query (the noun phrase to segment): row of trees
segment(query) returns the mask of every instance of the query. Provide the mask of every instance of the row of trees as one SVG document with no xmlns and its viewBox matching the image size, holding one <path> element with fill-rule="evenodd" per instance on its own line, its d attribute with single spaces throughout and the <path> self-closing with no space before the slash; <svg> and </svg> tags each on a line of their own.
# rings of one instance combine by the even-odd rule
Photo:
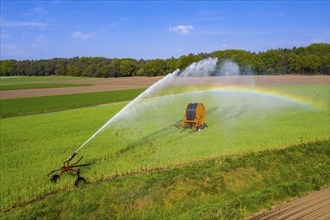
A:
<svg viewBox="0 0 330 220">
<path fill-rule="evenodd" d="M 330 44 L 320 43 L 298 48 L 269 50 L 265 52 L 256 53 L 243 50 L 231 50 L 217 51 L 210 53 L 205 53 L 184 55 L 178 58 L 146 60 L 138 60 L 127 58 L 123 59 L 98 57 L 92 57 L 56 58 L 48 60 L 26 60 L 22 61 L 10 60 L 0 60 L 0 76 L 14 76 L 18 75 L 31 76 L 63 75 L 97 77 L 115 77 L 138 76 L 154 76 L 165 75 L 179 68 L 181 70 L 193 63 L 208 57 L 214 57 L 218 58 L 220 62 L 226 59 L 229 59 L 236 62 L 240 67 L 242 74 L 324 74 L 330 74 Z"/>
</svg>

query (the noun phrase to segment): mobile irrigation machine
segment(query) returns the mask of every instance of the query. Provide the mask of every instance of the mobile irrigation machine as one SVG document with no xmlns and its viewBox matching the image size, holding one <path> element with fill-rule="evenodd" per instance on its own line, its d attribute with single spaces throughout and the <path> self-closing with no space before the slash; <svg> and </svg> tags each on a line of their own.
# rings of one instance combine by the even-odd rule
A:
<svg viewBox="0 0 330 220">
<path fill-rule="evenodd" d="M 184 130 L 182 132 L 190 127 L 194 131 L 200 131 L 206 128 L 208 124 L 204 123 L 205 119 L 205 114 L 206 114 L 204 105 L 201 103 L 189 103 L 186 108 L 186 112 L 185 113 L 183 122 L 178 125 L 174 125 L 178 128 L 183 128 Z M 64 161 L 63 165 L 61 168 L 51 171 L 47 176 L 59 171 L 59 173 L 52 176 L 50 180 L 54 183 L 56 183 L 63 173 L 77 174 L 77 178 L 75 181 L 75 185 L 78 186 L 80 182 L 86 182 L 84 178 L 80 176 L 80 168 L 91 165 L 90 163 L 86 164 L 78 164 L 83 158 L 83 156 L 77 161 L 75 163 L 71 163 L 71 160 L 77 155 L 79 150 L 90 140 L 93 136 L 89 139 Z"/>
<path fill-rule="evenodd" d="M 185 111 L 184 119 L 181 124 L 177 125 L 174 125 L 178 128 L 182 128 L 184 129 L 182 132 L 186 129 L 189 128 L 190 128 L 194 131 L 198 131 L 198 132 L 208 127 L 206 123 L 204 123 L 205 119 L 205 114 L 206 114 L 204 105 L 201 103 L 189 103 L 186 108 L 186 113 Z"/>
<path fill-rule="evenodd" d="M 70 164 L 70 163 L 73 158 L 77 155 L 77 152 L 74 152 L 65 162 L 64 160 L 63 166 L 59 169 L 54 170 L 50 172 L 47 176 L 55 172 L 60 171 L 60 173 L 58 174 L 53 175 L 50 180 L 52 181 L 50 182 L 56 183 L 57 180 L 61 178 L 59 177 L 64 173 L 68 173 L 75 174 L 77 175 L 77 179 L 75 181 L 75 185 L 78 186 L 80 182 L 86 182 L 84 178 L 80 176 L 80 167 L 88 166 L 92 164 L 79 164 L 79 162 L 83 159 L 83 155 L 77 162 Z"/>
</svg>

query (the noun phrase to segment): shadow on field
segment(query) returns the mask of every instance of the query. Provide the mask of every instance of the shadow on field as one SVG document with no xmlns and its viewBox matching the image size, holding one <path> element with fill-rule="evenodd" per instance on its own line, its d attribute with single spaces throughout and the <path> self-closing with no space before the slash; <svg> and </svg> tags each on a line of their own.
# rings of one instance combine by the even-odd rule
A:
<svg viewBox="0 0 330 220">
<path fill-rule="evenodd" d="M 238 107 L 237 107 L 234 105 L 226 107 L 225 107 L 221 110 L 217 112 L 220 112 L 216 115 L 224 121 L 225 120 L 233 119 L 237 119 L 241 117 L 245 112 L 246 114 L 246 109 L 249 109 L 251 105 L 247 104 L 246 105 Z M 213 109 L 212 108 L 210 113 L 216 112 L 219 109 L 217 108 Z"/>
<path fill-rule="evenodd" d="M 215 112 L 219 109 L 219 107 L 215 107 L 211 109 L 206 111 L 207 115 L 210 114 L 214 113 Z"/>
<path fill-rule="evenodd" d="M 126 147 L 120 150 L 113 154 L 113 157 L 117 157 L 129 152 L 133 150 L 137 147 L 147 147 L 151 148 L 156 146 L 153 145 L 155 144 L 155 140 L 160 140 L 158 139 L 166 140 L 166 142 L 161 142 L 166 145 L 167 145 L 171 143 L 172 142 L 176 141 L 177 137 L 177 136 L 173 135 L 176 133 L 180 133 L 180 129 L 179 131 L 175 126 L 177 124 L 181 123 L 182 119 L 170 125 L 151 133 L 137 140 L 130 144 Z M 181 134 L 182 136 L 183 137 L 190 134 L 186 132 Z"/>
</svg>

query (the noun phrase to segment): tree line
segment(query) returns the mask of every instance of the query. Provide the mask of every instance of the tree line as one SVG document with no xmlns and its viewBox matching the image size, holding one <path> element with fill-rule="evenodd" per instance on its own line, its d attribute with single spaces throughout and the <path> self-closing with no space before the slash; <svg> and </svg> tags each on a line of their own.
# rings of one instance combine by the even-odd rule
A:
<svg viewBox="0 0 330 220">
<path fill-rule="evenodd" d="M 218 58 L 220 62 L 226 59 L 236 62 L 239 66 L 242 74 L 255 74 L 259 75 L 264 74 L 325 74 L 330 75 L 330 44 L 322 43 L 317 43 L 304 47 L 294 47 L 290 49 L 283 48 L 273 49 L 258 53 L 241 50 L 228 50 L 216 51 L 209 53 L 204 53 L 184 55 L 178 58 L 143 60 L 144 59 L 137 60 L 129 58 L 124 58 L 120 59 L 116 58 L 92 57 L 57 58 L 45 60 L 24 60 L 20 61 L 12 60 L 0 60 L 0 76 L 38 76 L 61 75 L 74 76 L 97 77 L 102 77 L 106 78 L 111 77 L 146 76 L 162 76 L 174 71 L 178 68 L 182 70 L 193 62 L 197 62 L 208 57 Z"/>
</svg>

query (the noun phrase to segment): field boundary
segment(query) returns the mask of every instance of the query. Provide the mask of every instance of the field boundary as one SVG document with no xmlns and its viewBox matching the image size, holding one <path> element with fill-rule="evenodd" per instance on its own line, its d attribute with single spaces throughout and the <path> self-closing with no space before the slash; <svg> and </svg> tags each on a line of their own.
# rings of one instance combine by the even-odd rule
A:
<svg viewBox="0 0 330 220">
<path fill-rule="evenodd" d="M 270 211 L 264 210 L 261 211 L 246 220 L 270 220 L 275 218 L 278 219 L 284 219 L 288 218 L 295 219 L 305 218 L 309 216 L 309 218 L 313 217 L 314 218 L 323 216 L 325 214 L 327 214 L 324 219 L 328 219 L 330 216 L 330 187 L 328 186 L 318 191 L 312 192 L 300 198 L 296 198 L 289 202 L 283 203 L 272 208 Z M 325 210 L 328 209 L 328 212 Z M 318 206 L 317 208 L 314 206 Z"/>
<path fill-rule="evenodd" d="M 0 90 L 0 99 L 11 99 L 22 98 L 35 97 L 50 96 L 70 94 L 76 94 L 87 93 L 100 92 L 120 90 L 139 89 L 146 88 L 153 84 L 157 81 L 163 77 L 122 77 L 120 78 L 101 78 L 85 79 L 63 80 L 56 81 L 38 82 L 38 84 L 48 83 L 65 84 L 91 84 L 94 86 L 81 86 L 71 87 L 53 88 L 35 89 L 15 90 Z M 10 84 L 13 85 L 24 85 L 17 82 L 17 84 Z"/>
<path fill-rule="evenodd" d="M 18 84 L 0 85 L 0 89 L 1 91 L 16 90 L 21 90 L 36 89 L 40 89 L 59 88 L 66 88 L 77 87 L 94 86 L 94 84 L 83 84 L 61 83 L 57 83 L 53 82 L 55 83 L 34 83 Z"/>
<path fill-rule="evenodd" d="M 0 89 L 0 99 L 7 99 L 31 97 L 55 95 L 84 93 L 93 92 L 108 91 L 128 89 L 147 88 L 163 77 L 133 77 L 111 78 L 100 78 L 76 80 L 56 81 L 56 83 L 89 84 L 95 84 L 95 86 L 87 87 L 58 88 L 48 89 L 27 89 L 23 91 L 18 90 L 2 91 Z M 330 85 L 330 76 L 328 75 L 311 76 L 299 75 L 254 75 L 250 76 L 242 75 L 238 77 L 223 76 L 219 77 L 202 77 L 200 81 L 206 84 L 214 85 L 219 84 L 234 84 L 246 83 L 246 81 L 254 83 L 259 86 L 264 85 L 309 85 L 313 84 L 318 85 Z M 190 78 L 184 79 L 189 85 L 189 79 L 194 81 L 195 84 L 196 82 L 195 76 Z"/>
<path fill-rule="evenodd" d="M 92 106 L 96 106 L 101 104 L 105 104 L 114 103 L 133 100 L 137 96 L 144 91 L 144 88 L 140 89 L 134 89 L 122 90 L 99 92 L 76 94 L 68 94 L 52 96 L 35 97 L 12 99 L 0 99 L 1 106 L 0 113 L 0 118 L 8 118 L 13 117 L 40 114 L 79 108 Z"/>
</svg>

